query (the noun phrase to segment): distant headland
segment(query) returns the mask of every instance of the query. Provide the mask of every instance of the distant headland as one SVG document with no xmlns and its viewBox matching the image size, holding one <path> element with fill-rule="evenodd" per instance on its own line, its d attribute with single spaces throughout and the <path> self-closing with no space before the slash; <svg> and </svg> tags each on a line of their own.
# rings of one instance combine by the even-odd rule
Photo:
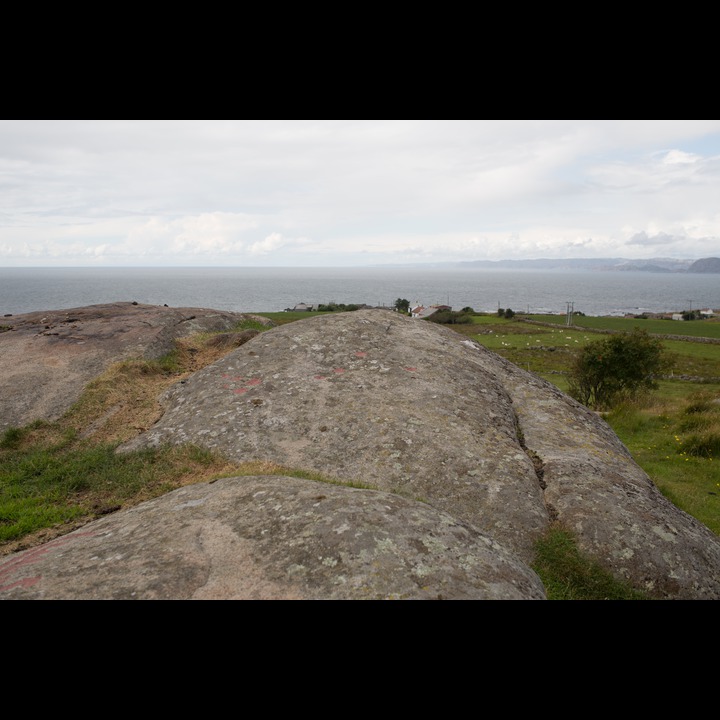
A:
<svg viewBox="0 0 720 720">
<path fill-rule="evenodd" d="M 603 258 L 527 259 L 490 261 L 486 260 L 464 261 L 456 264 L 463 267 L 483 269 L 531 269 L 554 270 L 636 271 L 663 273 L 720 273 L 720 257 L 708 257 L 696 260 L 688 259 L 658 258 L 643 259 Z"/>
</svg>

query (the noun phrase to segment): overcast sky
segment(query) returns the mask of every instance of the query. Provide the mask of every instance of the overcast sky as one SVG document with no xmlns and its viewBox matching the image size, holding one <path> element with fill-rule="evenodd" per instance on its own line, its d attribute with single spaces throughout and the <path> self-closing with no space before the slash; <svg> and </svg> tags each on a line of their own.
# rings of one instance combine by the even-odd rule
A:
<svg viewBox="0 0 720 720">
<path fill-rule="evenodd" d="M 0 266 L 335 266 L 523 258 L 660 257 L 693 259 L 720 255 L 720 120 L 0 120 Z"/>
</svg>

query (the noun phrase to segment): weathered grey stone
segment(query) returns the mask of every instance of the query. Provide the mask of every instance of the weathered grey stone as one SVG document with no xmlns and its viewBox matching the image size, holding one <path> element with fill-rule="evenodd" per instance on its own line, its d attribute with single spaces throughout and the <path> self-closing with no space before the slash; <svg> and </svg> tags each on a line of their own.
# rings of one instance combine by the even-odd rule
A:
<svg viewBox="0 0 720 720">
<path fill-rule="evenodd" d="M 209 484 L 191 485 L 135 507 L 104 518 L 46 544 L 0 560 L 0 599 L 281 599 L 477 599 L 504 600 L 545 599 L 545 591 L 538 577 L 496 542 L 429 505 L 384 492 L 355 489 L 289 477 L 269 476 L 228 478 Z"/>
<path fill-rule="evenodd" d="M 491 373 L 478 373 L 473 351 L 451 330 L 382 310 L 364 310 L 303 320 L 265 332 L 173 388 L 164 396 L 165 414 L 155 427 L 124 446 L 125 450 L 163 443 L 193 442 L 217 450 L 237 461 L 265 460 L 291 467 L 316 471 L 342 480 L 360 482 L 411 498 L 422 499 L 489 534 L 530 560 L 534 542 L 546 529 L 548 520 L 541 489 L 532 462 L 518 442 L 513 405 L 500 379 Z"/>
<path fill-rule="evenodd" d="M 305 319 L 258 334 L 218 361 L 171 388 L 163 397 L 165 414 L 153 428 L 124 445 L 119 452 L 166 443 L 191 442 L 218 450 L 235 461 L 260 460 L 318 473 L 345 486 L 287 476 L 237 478 L 190 486 L 142 505 L 106 517 L 44 545 L 9 556 L 0 563 L 0 598 L 427 598 L 540 599 L 546 594 L 531 567 L 535 542 L 556 520 L 576 533 L 580 548 L 614 573 L 661 599 L 720 599 L 720 537 L 664 498 L 603 419 L 549 384 L 450 329 L 383 310 L 364 310 Z M 79 375 L 99 374 L 127 343 L 133 355 L 168 352 L 180 324 L 195 323 L 200 314 L 193 310 L 166 323 L 153 314 L 137 327 L 143 308 L 128 303 L 105 307 L 105 320 L 116 311 L 115 329 L 86 329 L 86 355 L 78 338 L 82 309 L 63 311 L 66 319 L 34 318 L 23 341 L 5 339 L 25 326 L 0 334 L 0 369 L 9 374 L 24 363 L 38 375 L 17 374 L 24 392 L 1 399 L 3 412 L 32 409 L 27 417 L 50 417 L 39 399 L 46 392 L 56 398 L 54 412 L 72 403 Z M 223 330 L 237 323 L 238 315 L 205 310 L 212 329 Z M 36 341 L 42 353 L 25 358 Z M 38 373 L 42 363 L 56 372 Z M 187 331 L 210 328 L 193 324 Z"/>
<path fill-rule="evenodd" d="M 12 426 L 22 426 L 39 419 L 54 421 L 66 412 L 78 398 L 86 385 L 115 362 L 132 358 L 156 359 L 173 350 L 175 339 L 199 332 L 230 330 L 246 317 L 259 318 L 245 314 L 198 308 L 169 308 L 126 302 L 119 302 L 64 310 L 35 312 L 14 316 L 6 322 L 13 329 L 0 333 L 0 430 Z"/>
<path fill-rule="evenodd" d="M 345 480 L 369 483 L 379 489 L 422 500 L 496 540 L 526 562 L 532 561 L 534 543 L 556 518 L 577 533 L 581 547 L 617 575 L 660 598 L 720 598 L 720 538 L 664 498 L 602 419 L 548 384 L 449 329 L 382 310 L 366 310 L 309 319 L 267 331 L 172 389 L 165 396 L 166 413 L 155 427 L 124 446 L 125 450 L 163 443 L 195 442 L 239 460 L 267 460 Z"/>
</svg>

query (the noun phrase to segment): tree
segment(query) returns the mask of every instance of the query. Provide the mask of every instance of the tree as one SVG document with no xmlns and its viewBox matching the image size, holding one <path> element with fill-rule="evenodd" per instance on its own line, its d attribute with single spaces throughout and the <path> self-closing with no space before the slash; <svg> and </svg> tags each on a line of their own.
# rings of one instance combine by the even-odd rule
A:
<svg viewBox="0 0 720 720">
<path fill-rule="evenodd" d="M 400 312 L 408 313 L 409 311 L 410 302 L 406 299 L 398 298 L 395 302 L 394 306 L 397 311 Z"/>
<path fill-rule="evenodd" d="M 636 328 L 633 332 L 614 335 L 606 339 L 587 344 L 576 358 L 569 373 L 569 394 L 584 405 L 598 409 L 608 409 L 619 401 L 635 398 L 642 390 L 651 390 L 657 387 L 656 377 L 671 366 L 672 358 L 665 350 L 662 340 L 650 336 L 646 331 Z"/>
</svg>

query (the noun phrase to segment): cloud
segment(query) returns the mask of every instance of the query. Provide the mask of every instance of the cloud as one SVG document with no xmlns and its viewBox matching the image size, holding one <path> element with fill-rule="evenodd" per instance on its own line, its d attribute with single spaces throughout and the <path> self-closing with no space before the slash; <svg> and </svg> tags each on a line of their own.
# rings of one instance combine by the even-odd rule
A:
<svg viewBox="0 0 720 720">
<path fill-rule="evenodd" d="M 317 265 L 560 256 L 635 256 L 656 247 L 675 257 L 717 255 L 720 242 L 720 121 L 706 120 L 498 120 L 40 121 L 0 121 L 0 256 L 4 264 L 225 264 Z"/>
<path fill-rule="evenodd" d="M 695 154 L 683 152 L 679 150 L 671 150 L 664 154 L 661 161 L 662 163 L 667 165 L 688 164 L 700 162 L 701 158 Z"/>
<path fill-rule="evenodd" d="M 307 245 L 307 239 L 303 238 L 292 239 L 283 237 L 280 233 L 272 233 L 260 241 L 254 242 L 249 246 L 248 251 L 251 256 L 262 256 L 270 254 L 283 248 L 287 248 L 288 246 L 292 246 L 297 249 Z"/>
<path fill-rule="evenodd" d="M 628 244 L 633 245 L 651 246 L 666 245 L 676 242 L 682 242 L 683 238 L 672 236 L 661 232 L 651 236 L 650 236 L 644 231 L 635 234 L 627 240 Z"/>
</svg>

